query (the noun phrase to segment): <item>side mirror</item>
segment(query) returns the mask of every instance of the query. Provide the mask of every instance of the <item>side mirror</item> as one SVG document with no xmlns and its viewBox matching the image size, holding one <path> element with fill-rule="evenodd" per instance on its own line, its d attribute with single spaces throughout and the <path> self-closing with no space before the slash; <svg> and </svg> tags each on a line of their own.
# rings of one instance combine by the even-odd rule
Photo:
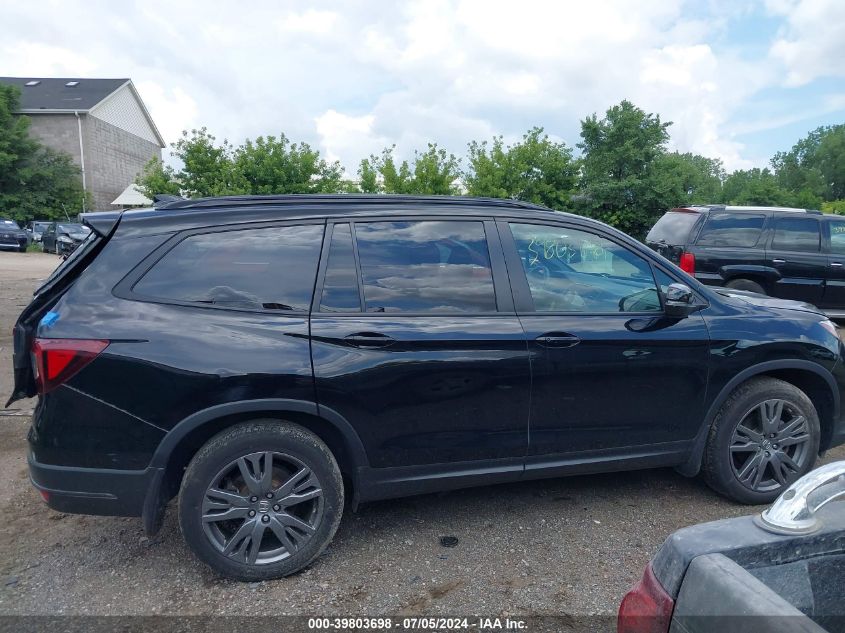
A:
<svg viewBox="0 0 845 633">
<path fill-rule="evenodd" d="M 684 284 L 678 283 L 672 283 L 667 286 L 664 295 L 665 300 L 664 309 L 666 316 L 677 318 L 685 318 L 701 307 L 694 303 L 694 295 L 691 289 Z"/>
</svg>

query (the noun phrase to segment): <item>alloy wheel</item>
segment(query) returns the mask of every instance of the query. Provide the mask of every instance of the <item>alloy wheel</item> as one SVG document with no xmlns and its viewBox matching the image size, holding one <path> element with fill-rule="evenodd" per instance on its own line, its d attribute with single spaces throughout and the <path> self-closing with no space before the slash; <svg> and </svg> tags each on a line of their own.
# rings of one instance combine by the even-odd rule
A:
<svg viewBox="0 0 845 633">
<path fill-rule="evenodd" d="M 324 501 L 322 487 L 317 477 L 307 465 L 293 456 L 275 452 L 256 452 L 235 459 L 218 472 L 206 489 L 201 506 L 203 530 L 210 542 L 221 554 L 239 562 L 254 565 L 271 564 L 290 557 L 306 545 L 317 530 L 323 515 Z"/>
<path fill-rule="evenodd" d="M 784 399 L 768 399 L 746 413 L 734 430 L 730 446 L 730 459 L 733 472 L 738 481 L 755 492 L 766 492 L 785 487 L 793 481 L 811 459 L 810 450 L 811 437 L 807 420 L 795 405 Z"/>
</svg>

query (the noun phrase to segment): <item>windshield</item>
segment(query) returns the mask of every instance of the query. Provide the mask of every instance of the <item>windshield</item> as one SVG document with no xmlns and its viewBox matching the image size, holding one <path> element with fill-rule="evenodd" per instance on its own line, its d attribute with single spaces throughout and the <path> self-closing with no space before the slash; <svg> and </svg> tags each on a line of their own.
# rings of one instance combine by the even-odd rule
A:
<svg viewBox="0 0 845 633">
<path fill-rule="evenodd" d="M 649 232 L 646 238 L 646 242 L 653 242 L 679 246 L 687 243 L 691 230 L 700 216 L 700 213 L 690 212 L 668 212 L 662 216 Z"/>
<path fill-rule="evenodd" d="M 32 225 L 34 230 L 43 232 L 50 224 L 49 222 L 36 222 Z"/>
<path fill-rule="evenodd" d="M 89 233 L 90 229 L 81 224 L 62 224 L 58 225 L 58 232 L 69 233 Z"/>
<path fill-rule="evenodd" d="M 8 219 L 0 219 L 0 227 L 7 229 L 20 229 L 19 225 L 15 221 Z"/>
</svg>

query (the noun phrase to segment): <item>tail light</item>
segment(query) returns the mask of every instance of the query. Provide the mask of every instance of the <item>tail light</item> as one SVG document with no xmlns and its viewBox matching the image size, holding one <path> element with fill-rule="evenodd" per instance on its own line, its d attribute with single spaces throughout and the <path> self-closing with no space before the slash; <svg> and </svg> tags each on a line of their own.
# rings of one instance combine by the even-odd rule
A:
<svg viewBox="0 0 845 633">
<path fill-rule="evenodd" d="M 619 609 L 617 623 L 617 633 L 668 633 L 674 606 L 674 602 L 654 575 L 651 564 L 647 564 L 640 581 L 624 596 Z"/>
<path fill-rule="evenodd" d="M 687 252 L 682 252 L 680 259 L 680 268 L 685 272 L 692 275 L 695 273 L 695 258 L 694 254 Z"/>
<path fill-rule="evenodd" d="M 108 345 L 110 341 L 102 340 L 80 339 L 59 339 L 35 338 L 32 347 L 38 392 L 44 394 L 49 392 L 68 380 L 98 356 Z"/>
</svg>

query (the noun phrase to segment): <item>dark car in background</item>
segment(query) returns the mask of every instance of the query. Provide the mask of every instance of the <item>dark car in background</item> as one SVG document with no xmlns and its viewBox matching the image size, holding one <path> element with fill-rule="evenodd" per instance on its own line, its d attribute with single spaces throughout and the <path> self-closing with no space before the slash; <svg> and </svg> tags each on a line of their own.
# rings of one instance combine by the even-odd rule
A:
<svg viewBox="0 0 845 633">
<path fill-rule="evenodd" d="M 645 243 L 703 283 L 809 303 L 820 308 L 832 318 L 845 318 L 845 216 L 827 215 L 812 210 L 763 207 L 708 205 L 672 209 L 661 217 L 647 235 Z"/>
<path fill-rule="evenodd" d="M 30 243 L 40 243 L 43 232 L 50 226 L 51 222 L 49 221 L 30 221 L 27 225 L 26 230 L 30 237 Z"/>
<path fill-rule="evenodd" d="M 195 554 L 221 574 L 252 581 L 290 574 L 314 560 L 331 540 L 345 506 L 380 499 L 493 483 L 653 467 L 673 467 L 689 477 L 701 472 L 713 490 L 743 503 L 767 503 L 812 467 L 819 453 L 845 441 L 841 402 L 845 381 L 842 346 L 832 322 L 810 305 L 706 287 L 634 239 L 599 222 L 517 201 L 442 197 L 318 195 L 216 198 L 162 202 L 154 209 L 83 215 L 93 232 L 39 289 L 14 326 L 14 399 L 38 396 L 29 435 L 31 480 L 51 507 L 64 512 L 141 516 L 148 533 L 158 531 L 167 501 L 177 496 L 181 531 Z"/>
<path fill-rule="evenodd" d="M 4 218 L 0 218 L 0 250 L 16 250 L 21 252 L 25 252 L 29 243 L 29 239 L 25 231 L 21 229 L 17 222 L 11 219 Z"/>
<path fill-rule="evenodd" d="M 82 224 L 66 222 L 53 222 L 43 231 L 41 242 L 43 252 L 50 252 L 60 255 L 68 255 L 74 251 L 90 233 L 90 228 Z"/>
</svg>

